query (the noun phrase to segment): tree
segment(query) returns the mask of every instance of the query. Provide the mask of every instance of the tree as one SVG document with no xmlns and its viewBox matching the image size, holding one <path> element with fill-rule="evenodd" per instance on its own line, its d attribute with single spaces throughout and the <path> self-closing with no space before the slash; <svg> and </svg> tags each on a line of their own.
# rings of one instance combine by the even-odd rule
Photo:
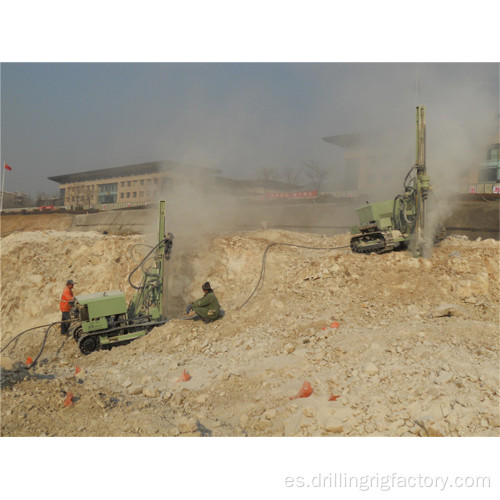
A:
<svg viewBox="0 0 500 500">
<path fill-rule="evenodd" d="M 273 180 L 279 180 L 280 176 L 278 170 L 274 167 L 267 166 L 263 166 L 259 169 L 258 174 L 258 178 L 260 179 Z"/>
<path fill-rule="evenodd" d="M 315 190 L 320 191 L 320 188 L 323 182 L 330 172 L 325 168 L 320 166 L 319 162 L 313 161 L 309 161 L 311 162 L 304 163 L 304 171 L 306 175 L 311 181 Z"/>
<path fill-rule="evenodd" d="M 301 178 L 303 173 L 300 169 L 296 167 L 292 167 L 287 165 L 282 168 L 282 177 L 284 181 L 290 184 L 298 184 L 300 179 Z"/>
</svg>

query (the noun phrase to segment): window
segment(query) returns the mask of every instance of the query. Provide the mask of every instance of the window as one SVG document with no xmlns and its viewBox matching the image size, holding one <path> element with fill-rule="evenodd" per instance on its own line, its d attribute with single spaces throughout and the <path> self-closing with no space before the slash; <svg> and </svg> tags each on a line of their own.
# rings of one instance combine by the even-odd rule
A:
<svg viewBox="0 0 500 500">
<path fill-rule="evenodd" d="M 125 197 L 130 198 L 130 192 L 127 192 L 127 196 Z"/>
<path fill-rule="evenodd" d="M 144 184 L 144 180 L 141 180 L 140 183 L 141 186 L 145 185 Z"/>
<path fill-rule="evenodd" d="M 131 185 L 131 181 L 127 181 L 127 187 L 130 187 Z"/>
<path fill-rule="evenodd" d="M 125 181 L 122 181 L 121 183 L 121 187 L 124 187 L 125 185 Z"/>
<path fill-rule="evenodd" d="M 124 198 L 124 193 L 122 193 L 124 192 L 120 193 L 120 198 Z"/>
<path fill-rule="evenodd" d="M 137 186 L 137 180 L 134 180 L 133 182 L 133 186 Z"/>
<path fill-rule="evenodd" d="M 112 183 L 102 184 L 98 185 L 98 202 L 103 204 L 108 203 L 116 203 L 117 198 L 118 182 Z"/>
<path fill-rule="evenodd" d="M 142 191 L 140 191 L 140 197 L 142 198 L 144 196 L 144 192 Z"/>
<path fill-rule="evenodd" d="M 147 179 L 147 185 L 150 185 L 151 183 L 151 179 Z"/>
<path fill-rule="evenodd" d="M 133 197 L 136 198 L 137 196 L 137 192 L 133 192 Z"/>
</svg>

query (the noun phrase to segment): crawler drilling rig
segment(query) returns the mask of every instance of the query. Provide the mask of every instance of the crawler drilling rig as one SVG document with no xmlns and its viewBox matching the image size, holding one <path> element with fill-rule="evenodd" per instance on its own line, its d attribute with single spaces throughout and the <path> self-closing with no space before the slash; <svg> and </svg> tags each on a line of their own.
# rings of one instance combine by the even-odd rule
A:
<svg viewBox="0 0 500 500">
<path fill-rule="evenodd" d="M 377 202 L 365 205 L 357 210 L 360 225 L 351 228 L 351 235 L 350 245 L 353 252 L 362 253 L 382 253 L 400 249 L 410 249 L 414 257 L 426 257 L 430 244 L 435 243 L 445 238 L 445 229 L 440 224 L 434 234 L 428 234 L 430 228 L 426 228 L 429 193 L 431 189 L 430 179 L 426 171 L 426 139 L 425 106 L 416 106 L 416 161 L 404 179 L 404 192 L 398 195 L 392 200 Z"/>
<path fill-rule="evenodd" d="M 79 295 L 75 296 L 75 303 L 71 311 L 71 323 L 70 332 L 83 354 L 88 354 L 101 348 L 126 343 L 147 334 L 156 326 L 166 323 L 166 266 L 171 253 L 173 238 L 172 234 L 165 235 L 165 201 L 159 201 L 159 221 L 158 242 L 130 274 L 128 279 L 130 284 L 137 291 L 127 307 L 125 293 L 118 290 Z M 131 280 L 132 276 L 138 270 L 142 271 L 142 279 L 138 286 L 134 285 Z"/>
</svg>

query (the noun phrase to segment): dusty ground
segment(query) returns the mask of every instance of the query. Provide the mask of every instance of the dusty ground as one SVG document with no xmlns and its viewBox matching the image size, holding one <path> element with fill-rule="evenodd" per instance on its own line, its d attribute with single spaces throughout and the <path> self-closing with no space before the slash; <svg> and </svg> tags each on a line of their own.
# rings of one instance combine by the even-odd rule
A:
<svg viewBox="0 0 500 500">
<path fill-rule="evenodd" d="M 215 236 L 190 247 L 182 238 L 175 240 L 170 270 L 170 322 L 131 344 L 83 356 L 72 339 L 62 338 L 56 330 L 50 331 L 39 364 L 30 372 L 24 367 L 27 357 L 35 358 L 42 346 L 43 330 L 25 334 L 2 354 L 1 436 L 367 436 L 499 436 L 499 243 L 493 240 L 474 241 L 452 236 L 435 248 L 431 260 L 415 259 L 403 252 L 367 256 L 352 254 L 347 250 L 310 250 L 278 245 L 268 251 L 264 284 L 243 308 L 237 309 L 249 297 L 260 276 L 263 252 L 269 243 L 280 242 L 319 247 L 338 247 L 348 244 L 348 234 L 333 237 L 284 231 L 267 230 Z M 16 334 L 30 327 L 59 320 L 58 299 L 68 275 L 76 280 L 75 294 L 121 288 L 132 296 L 126 277 L 135 264 L 128 251 L 143 238 L 54 231 L 12 233 L 2 240 L 2 347 Z M 227 315 L 223 320 L 207 325 L 181 319 L 184 305 L 200 295 L 200 284 L 209 279 Z M 314 391 L 309 397 L 292 399 L 307 380 Z M 188 382 L 177 382 L 185 369 L 193 377 Z M 63 406 L 68 391 L 74 393 L 73 405 Z"/>
</svg>

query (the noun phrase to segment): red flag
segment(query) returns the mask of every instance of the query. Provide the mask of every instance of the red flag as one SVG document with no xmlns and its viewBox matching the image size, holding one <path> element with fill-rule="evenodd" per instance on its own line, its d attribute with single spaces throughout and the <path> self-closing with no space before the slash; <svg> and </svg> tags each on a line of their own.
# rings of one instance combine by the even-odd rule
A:
<svg viewBox="0 0 500 500">
<path fill-rule="evenodd" d="M 5 163 L 5 165 L 4 163 L 5 169 L 6 169 L 10 171 L 13 169 L 9 166 L 9 165 Z"/>
</svg>

